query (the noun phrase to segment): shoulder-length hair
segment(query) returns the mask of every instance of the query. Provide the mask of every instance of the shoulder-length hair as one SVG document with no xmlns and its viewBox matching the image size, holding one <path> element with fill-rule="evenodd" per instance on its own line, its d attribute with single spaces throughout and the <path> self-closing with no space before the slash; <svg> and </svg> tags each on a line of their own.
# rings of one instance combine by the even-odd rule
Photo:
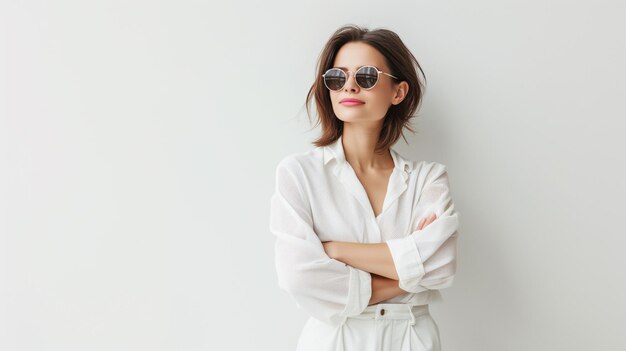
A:
<svg viewBox="0 0 626 351">
<path fill-rule="evenodd" d="M 384 118 L 383 124 L 375 152 L 381 153 L 391 146 L 402 136 L 406 142 L 403 132 L 404 127 L 415 134 L 410 123 L 411 118 L 420 106 L 425 86 L 426 79 L 424 73 L 415 57 L 404 44 L 397 34 L 390 30 L 381 28 L 372 30 L 354 25 L 347 25 L 338 29 L 331 35 L 319 57 L 315 81 L 308 92 L 305 105 L 310 121 L 310 104 L 313 97 L 316 104 L 318 119 L 315 127 L 321 123 L 322 134 L 313 144 L 318 147 L 331 144 L 341 136 L 343 131 L 343 122 L 334 113 L 330 97 L 330 93 L 324 84 L 322 74 L 331 68 L 338 51 L 345 44 L 349 42 L 362 42 L 368 44 L 376 49 L 383 55 L 390 70 L 390 74 L 399 78 L 393 84 L 405 81 L 409 84 L 408 94 L 400 104 L 390 106 Z M 418 75 L 418 69 L 423 77 L 424 84 Z"/>
</svg>

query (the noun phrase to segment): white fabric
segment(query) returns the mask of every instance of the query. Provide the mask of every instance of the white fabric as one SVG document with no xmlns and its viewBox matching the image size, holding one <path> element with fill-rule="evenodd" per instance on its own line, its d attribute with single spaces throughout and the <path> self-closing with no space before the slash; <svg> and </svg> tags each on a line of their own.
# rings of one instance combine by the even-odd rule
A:
<svg viewBox="0 0 626 351">
<path fill-rule="evenodd" d="M 458 216 L 451 199 L 446 167 L 438 162 L 410 161 L 401 156 L 394 148 L 389 149 L 395 165 L 391 175 L 381 213 L 376 217 L 363 187 L 351 166 L 346 160 L 341 136 L 335 143 L 324 147 L 316 147 L 309 151 L 288 155 L 279 162 L 276 168 L 275 190 L 271 199 L 270 230 L 275 236 L 275 261 L 279 287 L 290 294 L 297 305 L 314 318 L 333 327 L 343 326 L 347 317 L 358 315 L 366 309 L 371 295 L 371 274 L 327 257 L 321 242 L 329 240 L 368 243 L 387 242 L 399 276 L 400 285 L 407 293 L 382 302 L 421 305 L 442 300 L 438 290 L 451 285 L 456 271 L 456 245 L 458 234 Z M 437 219 L 421 230 L 417 230 L 418 222 L 432 212 L 437 215 Z"/>
<path fill-rule="evenodd" d="M 314 318 L 309 318 L 303 329 L 295 351 L 322 351 L 326 350 L 343 351 L 441 351 L 441 345 L 439 328 L 430 314 L 428 305 L 411 306 L 406 304 L 382 304 L 368 306 L 360 316 L 349 317 L 343 327 L 335 328 Z"/>
</svg>

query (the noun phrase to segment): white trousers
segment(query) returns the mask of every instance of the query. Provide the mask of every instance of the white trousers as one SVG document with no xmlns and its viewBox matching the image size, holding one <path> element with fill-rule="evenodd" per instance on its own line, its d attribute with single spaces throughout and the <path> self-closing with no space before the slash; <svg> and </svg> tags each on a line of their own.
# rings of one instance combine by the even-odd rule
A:
<svg viewBox="0 0 626 351">
<path fill-rule="evenodd" d="M 297 351 L 441 351 L 439 331 L 437 324 L 430 315 L 428 305 L 413 306 L 406 304 L 393 304 L 381 303 L 368 306 L 360 315 L 347 318 L 344 323 L 337 327 L 331 326 L 311 317 L 304 326 L 298 341 Z"/>
</svg>

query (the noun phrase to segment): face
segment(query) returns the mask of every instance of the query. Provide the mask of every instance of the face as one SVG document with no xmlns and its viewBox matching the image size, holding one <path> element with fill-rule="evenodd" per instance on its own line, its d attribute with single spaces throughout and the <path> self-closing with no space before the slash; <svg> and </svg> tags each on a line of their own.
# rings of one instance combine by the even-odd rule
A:
<svg viewBox="0 0 626 351">
<path fill-rule="evenodd" d="M 333 63 L 333 67 L 338 68 L 343 67 L 344 72 L 350 71 L 347 81 L 343 87 L 338 91 L 329 90 L 332 105 L 336 116 L 344 122 L 381 124 L 390 106 L 399 104 L 404 98 L 408 90 L 408 83 L 404 82 L 398 83 L 398 81 L 387 75 L 380 73 L 376 84 L 373 88 L 366 90 L 357 85 L 353 75 L 359 67 L 366 65 L 374 66 L 383 72 L 392 74 L 386 63 L 383 55 L 376 49 L 368 44 L 360 42 L 349 42 L 342 46 L 338 52 Z M 341 101 L 345 99 L 358 99 L 364 103 L 352 104 Z"/>
</svg>

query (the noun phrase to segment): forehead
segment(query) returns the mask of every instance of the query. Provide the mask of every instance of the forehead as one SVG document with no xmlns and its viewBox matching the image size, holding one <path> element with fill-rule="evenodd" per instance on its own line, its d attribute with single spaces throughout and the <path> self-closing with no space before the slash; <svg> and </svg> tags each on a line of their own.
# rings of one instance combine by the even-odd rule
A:
<svg viewBox="0 0 626 351">
<path fill-rule="evenodd" d="M 372 65 L 382 70 L 386 70 L 385 60 L 384 56 L 375 48 L 368 44 L 360 42 L 349 42 L 342 46 L 337 53 L 333 63 L 333 67 L 337 67 L 346 70 L 354 70 L 365 65 Z"/>
</svg>

